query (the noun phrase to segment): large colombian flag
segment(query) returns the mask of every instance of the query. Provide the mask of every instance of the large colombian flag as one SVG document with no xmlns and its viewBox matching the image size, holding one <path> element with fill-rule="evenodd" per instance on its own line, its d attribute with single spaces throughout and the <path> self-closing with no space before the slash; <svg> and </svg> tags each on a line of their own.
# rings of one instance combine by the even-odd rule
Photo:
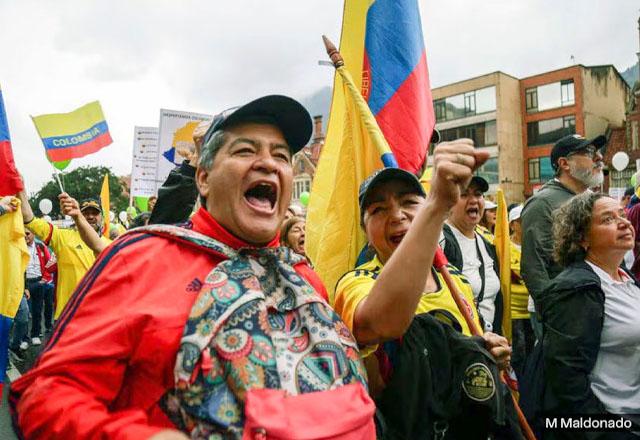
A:
<svg viewBox="0 0 640 440">
<path fill-rule="evenodd" d="M 18 210 L 0 216 L 0 393 L 3 385 L 8 358 L 9 336 L 10 330 L 24 292 L 24 275 L 29 259 L 29 252 L 26 244 L 23 220 L 18 199 L 14 199 Z"/>
<path fill-rule="evenodd" d="M 345 0 L 340 52 L 356 86 L 367 100 L 370 108 L 400 167 L 416 173 L 426 158 L 430 138 L 435 124 L 419 10 L 416 0 Z M 369 174 L 390 163 L 383 164 L 378 151 L 373 145 L 366 121 L 361 118 L 340 75 L 336 75 L 326 140 L 314 178 L 308 210 L 306 252 L 332 296 L 334 287 L 341 275 L 353 268 L 366 241 L 359 224 L 358 187 Z"/>
<path fill-rule="evenodd" d="M 52 162 L 59 162 L 82 157 L 95 152 L 112 143 L 108 127 L 99 102 L 94 101 L 79 108 L 69 113 L 49 114 L 37 116 L 32 118 L 37 131 L 43 142 L 48 159 Z"/>
<path fill-rule="evenodd" d="M 10 138 L 9 130 L 1 88 L 0 91 L 0 196 L 15 195 L 23 189 L 23 184 L 15 165 Z"/>
</svg>

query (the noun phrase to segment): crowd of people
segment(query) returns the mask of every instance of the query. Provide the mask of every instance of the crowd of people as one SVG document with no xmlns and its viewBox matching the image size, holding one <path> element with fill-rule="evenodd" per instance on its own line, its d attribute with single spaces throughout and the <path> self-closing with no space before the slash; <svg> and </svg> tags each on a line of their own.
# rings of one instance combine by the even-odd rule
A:
<svg viewBox="0 0 640 440">
<path fill-rule="evenodd" d="M 464 439 L 577 438 L 634 439 L 640 435 L 640 288 L 636 280 L 640 266 L 635 232 L 640 225 L 640 202 L 633 189 L 621 203 L 597 191 L 603 180 L 602 148 L 607 138 L 585 139 L 575 134 L 562 138 L 552 148 L 550 159 L 556 175 L 523 204 L 513 203 L 507 212 L 511 243 L 509 292 L 504 292 L 494 234 L 497 204 L 486 197 L 491 185 L 476 172 L 489 157 L 466 138 L 435 146 L 429 186 L 412 173 L 396 168 L 381 169 L 363 181 L 358 192 L 360 226 L 367 237 L 366 261 L 344 274 L 335 286 L 324 286 L 305 251 L 305 212 L 291 202 L 293 179 L 292 156 L 308 143 L 312 130 L 311 117 L 298 101 L 273 94 L 223 112 L 195 129 L 193 155 L 172 172 L 150 205 L 150 213 L 120 237 L 104 237 L 102 209 L 95 199 L 76 201 L 70 194 L 59 194 L 60 210 L 73 219 L 75 226 L 66 230 L 34 216 L 25 193 L 0 200 L 0 216 L 21 211 L 31 258 L 25 274 L 26 288 L 13 328 L 11 349 L 17 357 L 28 345 L 47 341 L 35 365 L 11 386 L 10 405 L 16 429 L 23 438 L 137 438 Z M 546 429 L 544 418 L 570 416 L 621 417 L 625 429 L 601 433 Z M 502 329 L 503 316 L 511 316 L 511 341 Z"/>
</svg>

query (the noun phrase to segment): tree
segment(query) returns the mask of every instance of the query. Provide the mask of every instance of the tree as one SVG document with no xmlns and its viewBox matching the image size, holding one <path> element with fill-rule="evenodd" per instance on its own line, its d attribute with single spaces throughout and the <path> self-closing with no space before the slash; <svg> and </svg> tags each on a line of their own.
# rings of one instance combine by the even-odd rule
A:
<svg viewBox="0 0 640 440">
<path fill-rule="evenodd" d="M 117 213 L 126 209 L 129 203 L 127 192 L 119 178 L 112 173 L 109 168 L 101 166 L 84 166 L 67 173 L 60 174 L 64 189 L 68 194 L 79 201 L 91 197 L 95 198 L 99 201 L 102 184 L 105 173 L 109 173 L 109 187 L 111 210 Z M 30 197 L 29 201 L 36 215 L 42 216 L 38 206 L 40 200 L 46 198 L 52 201 L 53 207 L 52 211 L 49 215 L 53 218 L 57 218 L 60 214 L 60 208 L 58 202 L 58 196 L 60 189 L 54 175 L 52 173 L 51 180 L 44 185 L 36 194 Z"/>
</svg>

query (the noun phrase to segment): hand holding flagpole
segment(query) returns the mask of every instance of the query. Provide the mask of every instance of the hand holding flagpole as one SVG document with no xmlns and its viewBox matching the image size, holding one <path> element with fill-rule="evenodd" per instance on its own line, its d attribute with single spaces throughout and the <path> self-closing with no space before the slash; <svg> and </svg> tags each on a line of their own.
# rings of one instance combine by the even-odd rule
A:
<svg viewBox="0 0 640 440">
<path fill-rule="evenodd" d="M 342 56 L 333 43 L 323 34 L 322 38 L 327 52 L 337 72 L 341 77 L 344 84 L 355 102 L 357 110 L 362 120 L 374 146 L 376 147 L 380 154 L 382 162 L 386 168 L 398 168 L 398 164 L 395 157 L 381 131 L 374 116 L 365 100 L 355 84 L 349 72 L 345 67 Z"/>
</svg>

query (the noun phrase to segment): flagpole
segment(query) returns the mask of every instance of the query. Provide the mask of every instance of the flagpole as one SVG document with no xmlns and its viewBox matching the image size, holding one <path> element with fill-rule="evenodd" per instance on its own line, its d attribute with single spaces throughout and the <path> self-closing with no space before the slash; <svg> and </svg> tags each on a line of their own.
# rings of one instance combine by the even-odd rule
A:
<svg viewBox="0 0 640 440">
<path fill-rule="evenodd" d="M 54 177 L 57 182 L 60 189 L 61 193 L 65 193 L 63 186 L 60 176 L 60 170 L 59 170 L 54 166 L 52 162 L 50 162 L 52 165 L 54 169 Z M 35 123 L 33 115 L 29 115 L 39 136 L 41 139 L 43 138 L 37 124 Z M 45 148 L 45 152 L 46 154 L 46 150 Z"/>
<path fill-rule="evenodd" d="M 322 38 L 327 52 L 337 72 L 341 77 L 345 85 L 351 94 L 356 104 L 357 109 L 361 116 L 372 142 L 380 154 L 382 162 L 386 168 L 398 168 L 398 164 L 371 111 L 344 65 L 344 60 L 336 47 L 324 34 Z M 456 284 L 450 274 L 446 266 L 448 262 L 441 248 L 437 246 L 433 264 L 443 277 L 455 302 L 473 335 L 482 335 L 483 331 L 473 319 Z M 518 404 L 514 394 L 515 390 L 510 387 L 503 371 L 500 377 L 502 382 L 506 384 L 510 390 L 514 406 L 518 415 L 519 422 L 525 436 L 529 440 L 536 440 L 532 431 Z"/>
<path fill-rule="evenodd" d="M 322 38 L 327 52 L 337 72 L 339 73 L 356 104 L 357 110 L 361 116 L 367 131 L 371 138 L 372 142 L 379 152 L 381 160 L 385 168 L 398 168 L 398 164 L 395 157 L 381 131 L 378 126 L 374 116 L 371 112 L 370 108 L 355 84 L 350 74 L 346 68 L 342 56 L 333 43 L 323 34 Z"/>
<path fill-rule="evenodd" d="M 59 186 L 61 193 L 63 193 L 65 192 L 63 186 L 60 176 L 60 171 L 56 168 L 54 166 L 54 176 Z"/>
</svg>

